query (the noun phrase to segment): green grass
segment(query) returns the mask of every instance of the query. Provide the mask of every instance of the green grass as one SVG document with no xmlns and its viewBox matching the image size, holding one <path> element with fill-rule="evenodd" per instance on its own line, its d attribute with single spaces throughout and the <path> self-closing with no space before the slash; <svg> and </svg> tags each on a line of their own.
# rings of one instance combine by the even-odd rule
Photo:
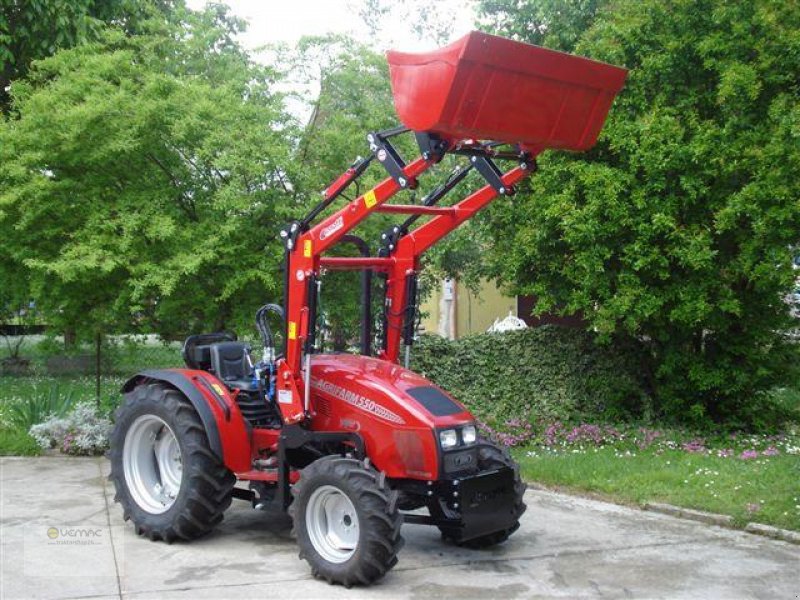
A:
<svg viewBox="0 0 800 600">
<path fill-rule="evenodd" d="M 27 433 L 31 423 L 26 423 L 31 419 L 26 417 L 25 423 L 15 423 L 19 418 L 12 406 L 23 407 L 23 413 L 42 412 L 41 406 L 59 405 L 51 399 L 55 392 L 61 397 L 71 397 L 70 405 L 74 406 L 80 402 L 96 402 L 95 378 L 90 376 L 60 377 L 35 376 L 31 377 L 0 376 L 0 455 L 27 455 L 39 453 L 34 440 Z M 124 376 L 101 377 L 100 407 L 102 412 L 111 413 L 121 400 L 120 389 L 125 380 Z M 45 415 L 41 415 L 36 421 L 44 420 Z"/>
<path fill-rule="evenodd" d="M 32 367 L 30 375 L 20 376 L 14 375 L 0 376 L 0 407 L 9 402 L 22 401 L 48 395 L 56 385 L 60 393 L 72 395 L 74 399 L 73 403 L 83 401 L 94 401 L 96 397 L 96 382 L 94 374 L 78 374 L 53 376 L 47 373 L 45 364 L 48 357 L 63 353 L 59 344 L 45 339 L 42 343 L 26 345 L 22 354 L 26 358 L 31 359 Z M 101 406 L 109 410 L 118 403 L 120 396 L 120 389 L 125 380 L 139 371 L 147 369 L 177 367 L 182 365 L 179 345 L 175 344 L 166 345 L 160 344 L 145 345 L 123 341 L 119 341 L 104 350 L 103 374 L 100 379 L 100 390 Z M 91 353 L 95 350 L 90 346 L 85 346 L 76 350 L 77 353 Z M 0 358 L 5 354 L 0 347 Z"/>
<path fill-rule="evenodd" d="M 0 456 L 33 456 L 41 453 L 40 447 L 26 431 L 10 427 L 0 426 Z"/>
<path fill-rule="evenodd" d="M 772 399 L 779 405 L 786 408 L 787 411 L 800 415 L 800 387 L 787 388 L 778 388 L 772 391 Z"/>
<path fill-rule="evenodd" d="M 657 450 L 632 451 L 629 456 L 617 448 L 607 446 L 595 449 L 554 452 L 520 449 L 514 451 L 526 480 L 569 491 L 597 493 L 611 500 L 641 505 L 647 502 L 663 502 L 679 506 L 730 515 L 739 526 L 752 521 L 800 531 L 800 454 L 788 454 L 784 451 L 778 456 L 760 456 L 756 459 L 742 460 L 737 456 L 722 458 L 715 455 L 690 453 L 682 450 L 666 450 L 659 454 Z"/>
<path fill-rule="evenodd" d="M 76 401 L 95 400 L 95 378 L 91 376 L 61 376 L 57 377 L 39 376 L 28 377 L 8 376 L 0 376 L 0 407 L 3 403 L 22 400 L 49 394 L 53 386 L 58 386 L 59 391 L 65 394 L 72 394 Z M 101 377 L 101 398 L 119 395 L 119 391 L 126 378 L 118 376 Z"/>
</svg>

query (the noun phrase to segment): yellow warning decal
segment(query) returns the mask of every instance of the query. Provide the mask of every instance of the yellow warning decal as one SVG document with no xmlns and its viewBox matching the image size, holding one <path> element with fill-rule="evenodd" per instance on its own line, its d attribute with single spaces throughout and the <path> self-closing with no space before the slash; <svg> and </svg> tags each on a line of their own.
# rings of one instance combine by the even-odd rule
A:
<svg viewBox="0 0 800 600">
<path fill-rule="evenodd" d="M 312 240 L 308 239 L 304 241 L 303 250 L 303 254 L 305 258 L 311 258 L 312 254 Z"/>
<path fill-rule="evenodd" d="M 219 384 L 213 383 L 211 383 L 211 387 L 217 392 L 217 394 L 224 397 L 224 392 L 222 388 Z"/>
<path fill-rule="evenodd" d="M 371 189 L 364 194 L 364 201 L 366 208 L 372 208 L 377 202 L 377 198 L 375 192 Z"/>
<path fill-rule="evenodd" d="M 292 340 L 296 339 L 297 335 L 297 327 L 296 322 L 290 321 L 288 324 L 288 337 L 291 341 Z"/>
</svg>

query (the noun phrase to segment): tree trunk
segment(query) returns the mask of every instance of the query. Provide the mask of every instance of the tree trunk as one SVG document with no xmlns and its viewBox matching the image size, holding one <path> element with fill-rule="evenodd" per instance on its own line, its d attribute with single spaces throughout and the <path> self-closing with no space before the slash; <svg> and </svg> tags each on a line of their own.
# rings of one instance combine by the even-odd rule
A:
<svg viewBox="0 0 800 600">
<path fill-rule="evenodd" d="M 347 350 L 347 338 L 346 333 L 341 327 L 335 327 L 332 333 L 332 337 L 333 349 L 336 352 L 343 352 Z"/>
<path fill-rule="evenodd" d="M 219 304 L 216 317 L 214 321 L 214 332 L 220 332 L 225 331 L 227 321 L 229 317 L 229 306 L 228 302 L 223 302 Z"/>
<path fill-rule="evenodd" d="M 75 328 L 71 326 L 67 326 L 64 331 L 64 344 L 65 350 L 69 351 L 75 347 L 77 342 L 77 334 Z"/>
<path fill-rule="evenodd" d="M 103 337 L 99 331 L 95 337 L 95 367 L 96 405 L 99 411 L 100 407 L 101 375 L 101 353 Z"/>
</svg>

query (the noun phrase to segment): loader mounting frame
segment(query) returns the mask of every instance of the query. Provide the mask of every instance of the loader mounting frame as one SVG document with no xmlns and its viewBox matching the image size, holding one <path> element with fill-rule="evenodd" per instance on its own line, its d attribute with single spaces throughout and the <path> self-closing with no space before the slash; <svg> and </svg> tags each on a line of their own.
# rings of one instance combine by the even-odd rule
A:
<svg viewBox="0 0 800 600">
<path fill-rule="evenodd" d="M 315 333 L 317 317 L 317 292 L 323 270 L 357 270 L 380 273 L 385 280 L 383 343 L 376 353 L 378 358 L 394 362 L 399 360 L 401 343 L 408 350 L 413 343 L 417 282 L 422 254 L 497 198 L 514 194 L 516 185 L 535 171 L 538 148 L 516 145 L 510 150 L 500 150 L 500 142 L 483 143 L 471 140 L 451 142 L 429 133 L 416 135 L 421 154 L 407 164 L 390 140 L 394 137 L 410 131 L 402 125 L 388 130 L 369 133 L 367 139 L 372 155 L 359 159 L 324 191 L 323 200 L 301 220 L 290 223 L 281 233 L 285 248 L 284 328 L 285 355 L 278 363 L 278 391 L 285 422 L 298 423 L 309 417 L 310 357 L 315 351 Z M 373 213 L 410 214 L 404 222 L 384 234 L 378 256 L 370 256 L 361 244 L 362 257 L 324 256 L 340 241 L 354 241 L 349 232 Z M 467 156 L 469 162 L 452 173 L 450 177 L 426 196 L 420 204 L 387 204 L 388 200 L 401 191 L 416 188 L 418 178 L 442 160 L 446 154 Z M 387 170 L 388 177 L 316 224 L 311 223 L 360 177 L 375 159 Z M 436 205 L 464 179 L 472 169 L 480 174 L 487 184 L 446 208 Z M 362 322 L 362 350 L 369 350 L 370 322 Z M 513 160 L 517 165 L 504 172 L 496 164 L 496 160 Z M 367 287 L 364 283 L 363 304 L 369 305 Z M 416 225 L 420 217 L 430 217 L 426 222 Z"/>
</svg>

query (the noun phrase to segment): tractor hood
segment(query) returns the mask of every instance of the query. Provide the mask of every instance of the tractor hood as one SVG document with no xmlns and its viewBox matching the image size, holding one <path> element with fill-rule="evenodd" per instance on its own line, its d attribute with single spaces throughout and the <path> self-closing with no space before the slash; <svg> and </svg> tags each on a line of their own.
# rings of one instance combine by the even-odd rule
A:
<svg viewBox="0 0 800 600">
<path fill-rule="evenodd" d="M 440 469 L 442 452 L 439 446 L 437 431 L 465 426 L 474 422 L 474 418 L 464 406 L 425 378 L 394 363 L 370 357 L 344 354 L 314 355 L 311 370 L 311 409 L 314 414 L 312 429 L 319 431 L 353 431 L 363 438 L 368 454 L 376 465 L 390 477 L 425 479 L 429 480 L 437 477 Z"/>
<path fill-rule="evenodd" d="M 474 419 L 467 409 L 443 390 L 420 375 L 394 363 L 375 358 L 348 354 L 326 354 L 314 356 L 312 360 L 312 398 L 343 402 L 382 420 L 399 425 L 414 423 L 438 428 L 470 422 Z"/>
</svg>

